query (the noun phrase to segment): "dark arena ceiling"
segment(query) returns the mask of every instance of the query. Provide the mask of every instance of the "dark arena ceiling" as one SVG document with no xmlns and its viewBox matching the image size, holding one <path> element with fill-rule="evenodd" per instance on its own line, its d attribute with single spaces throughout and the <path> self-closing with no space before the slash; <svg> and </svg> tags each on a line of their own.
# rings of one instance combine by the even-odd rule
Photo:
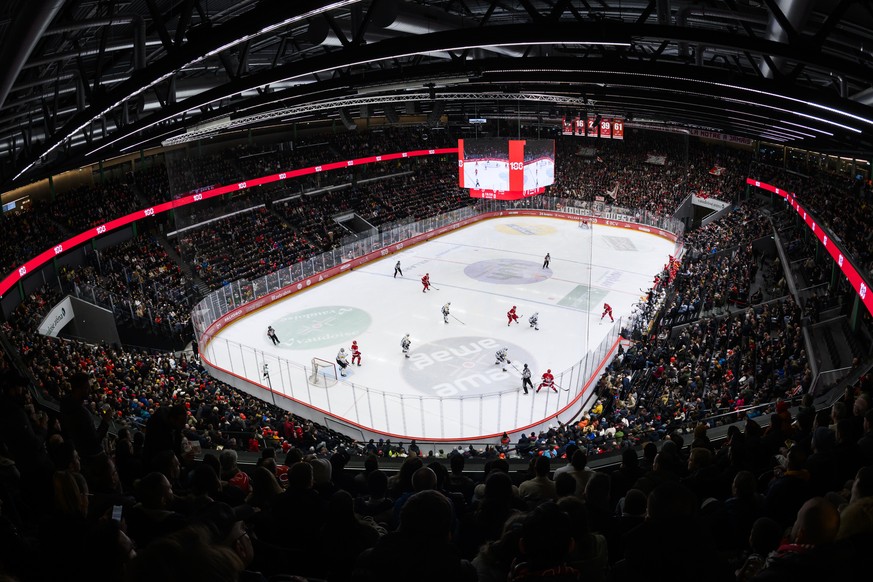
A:
<svg viewBox="0 0 873 582">
<path fill-rule="evenodd" d="M 707 129 L 832 154 L 870 156 L 873 142 L 873 0 L 408 0 L 338 0 L 330 3 L 305 0 L 3 0 L 0 5 L 0 183 L 2 190 L 61 171 L 162 144 L 170 145 L 233 130 L 365 115 L 395 120 L 409 112 L 429 116 L 432 123 L 478 116 L 556 124 L 562 116 L 589 113 L 623 117 L 634 124 L 666 123 Z"/>
</svg>

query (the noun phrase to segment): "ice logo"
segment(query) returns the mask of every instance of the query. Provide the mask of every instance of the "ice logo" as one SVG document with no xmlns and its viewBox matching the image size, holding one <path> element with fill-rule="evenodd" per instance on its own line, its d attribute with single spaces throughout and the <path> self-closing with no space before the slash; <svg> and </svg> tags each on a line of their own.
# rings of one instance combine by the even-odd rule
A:
<svg viewBox="0 0 873 582">
<path fill-rule="evenodd" d="M 445 398 L 492 394 L 504 391 L 517 391 L 521 384 L 520 368 L 526 363 L 535 370 L 535 361 L 530 353 L 514 344 L 492 338 L 474 337 L 454 337 L 426 344 L 411 351 L 410 358 L 402 372 L 404 379 L 411 386 L 427 395 Z M 513 364 L 495 365 L 495 351 L 504 346 L 509 348 L 508 357 Z"/>
<path fill-rule="evenodd" d="M 866 295 L 867 288 L 865 284 L 861 282 L 859 289 L 859 294 L 862 300 L 864 300 Z"/>
<path fill-rule="evenodd" d="M 371 326 L 371 317 L 366 311 L 350 306 L 323 306 L 290 313 L 272 323 L 281 342 L 281 347 L 294 350 L 305 350 L 317 348 L 331 347 L 350 341 L 363 334 Z"/>
<path fill-rule="evenodd" d="M 491 259 L 493 260 L 480 261 L 467 266 L 464 270 L 466 276 L 478 281 L 504 285 L 514 285 L 538 283 L 546 280 L 552 276 L 552 269 L 543 269 L 541 263 L 511 259 Z"/>
</svg>

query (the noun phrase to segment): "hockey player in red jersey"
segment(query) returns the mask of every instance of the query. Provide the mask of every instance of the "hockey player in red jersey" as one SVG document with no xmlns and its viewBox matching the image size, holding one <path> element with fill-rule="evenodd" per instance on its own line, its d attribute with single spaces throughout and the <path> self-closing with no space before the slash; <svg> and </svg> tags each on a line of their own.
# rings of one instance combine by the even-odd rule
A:
<svg viewBox="0 0 873 582">
<path fill-rule="evenodd" d="M 421 279 L 421 280 L 423 287 L 423 292 L 429 291 L 430 287 L 430 282 L 429 275 L 427 272 Z"/>
<path fill-rule="evenodd" d="M 551 388 L 554 392 L 558 392 L 554 384 L 554 377 L 549 368 L 547 372 L 542 375 L 542 381 L 536 391 L 538 393 L 542 387 Z"/>
<path fill-rule="evenodd" d="M 612 308 L 609 304 L 605 303 L 604 304 L 604 310 L 601 317 L 601 321 L 602 321 L 604 317 L 608 315 L 610 318 L 611 322 L 615 322 L 614 321 L 612 313 Z"/>
<path fill-rule="evenodd" d="M 357 366 L 361 366 L 361 353 L 357 343 L 355 339 L 351 346 L 351 354 L 352 352 L 351 364 L 353 365 L 357 363 Z"/>
<path fill-rule="evenodd" d="M 519 323 L 517 314 L 516 313 L 516 306 L 512 306 L 511 311 L 510 309 L 507 313 L 508 322 L 507 324 L 509 327 L 513 321 L 518 324 Z"/>
</svg>

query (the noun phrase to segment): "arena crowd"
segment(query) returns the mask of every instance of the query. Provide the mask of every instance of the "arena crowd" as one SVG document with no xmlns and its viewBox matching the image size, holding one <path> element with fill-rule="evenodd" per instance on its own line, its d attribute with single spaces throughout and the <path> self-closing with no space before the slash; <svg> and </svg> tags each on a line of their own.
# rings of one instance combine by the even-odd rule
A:
<svg viewBox="0 0 873 582">
<path fill-rule="evenodd" d="M 41 318 L 62 296 L 50 286 L 31 292 L 2 327 L 5 349 L 0 360 L 0 572 L 14 580 L 265 580 L 269 579 L 356 580 L 700 580 L 863 579 L 865 550 L 873 534 L 873 384 L 864 376 L 829 409 L 815 411 L 806 392 L 813 378 L 800 336 L 803 312 L 778 285 L 762 285 L 757 274 L 778 269 L 751 244 L 772 231 L 758 203 L 747 199 L 722 219 L 685 236 L 686 256 L 667 263 L 638 302 L 643 321 L 598 383 L 598 401 L 578 421 L 493 445 L 424 450 L 417 442 L 359 442 L 233 389 L 208 375 L 195 352 L 156 352 L 45 337 L 34 331 Z M 341 237 L 330 227 L 332 214 L 352 210 L 376 225 L 439 214 L 469 204 L 439 162 L 423 162 L 366 175 L 382 179 L 310 197 L 304 195 L 273 203 L 270 190 L 223 202 L 215 210 L 255 208 L 184 232 L 173 249 L 153 231 L 101 252 L 87 264 L 60 272 L 63 284 L 106 292 L 133 321 L 160 318 L 166 332 L 183 333 L 196 279 L 213 289 L 234 280 L 256 277 L 333 247 Z M 13 268 L 57 239 L 129 211 L 146 202 L 259 173 L 393 149 L 419 149 L 422 131 L 393 129 L 380 134 L 330 136 L 275 149 L 250 147 L 142 168 L 127 179 L 75 193 L 88 203 L 72 207 L 63 200 L 1 219 L 19 236 L 1 242 Z M 669 214 L 690 192 L 735 200 L 750 159 L 749 153 L 639 134 L 638 144 L 598 144 L 595 158 L 575 156 L 578 141 L 558 140 L 557 173 L 572 197 L 592 201 L 614 188 L 616 204 Z M 837 231 L 856 228 L 855 218 L 832 213 L 821 183 L 800 184 L 811 208 L 833 219 Z M 592 471 L 588 461 L 610 452 L 621 456 L 620 468 Z M 723 443 L 711 443 L 707 431 L 735 421 Z M 868 266 L 866 227 L 851 240 Z M 60 402 L 58 410 L 41 406 L 27 386 Z M 257 467 L 240 467 L 239 454 L 257 454 Z M 508 459 L 528 459 L 527 470 L 513 471 Z M 428 148 L 451 139 L 434 131 Z M 667 158 L 665 166 L 645 163 L 651 156 Z M 177 257 L 193 257 L 187 272 Z M 352 459 L 363 459 L 363 469 L 350 469 Z M 237 253 L 220 251 L 233 239 Z"/>
</svg>

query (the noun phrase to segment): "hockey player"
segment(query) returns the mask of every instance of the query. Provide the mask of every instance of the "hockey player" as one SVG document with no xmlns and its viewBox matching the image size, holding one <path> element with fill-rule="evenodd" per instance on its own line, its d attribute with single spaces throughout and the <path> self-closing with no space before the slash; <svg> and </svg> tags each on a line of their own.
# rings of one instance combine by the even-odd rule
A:
<svg viewBox="0 0 873 582">
<path fill-rule="evenodd" d="M 609 304 L 605 303 L 604 304 L 604 310 L 601 317 L 601 321 L 602 321 L 604 317 L 608 315 L 610 318 L 611 322 L 615 322 L 614 321 L 612 313 L 612 308 Z"/>
<path fill-rule="evenodd" d="M 351 354 L 352 352 L 351 364 L 353 365 L 357 362 L 357 366 L 361 367 L 361 353 L 357 343 L 355 339 L 351 346 Z"/>
<path fill-rule="evenodd" d="M 545 269 L 549 268 L 550 260 L 550 255 L 551 254 L 547 253 L 544 258 L 543 269 Z"/>
<path fill-rule="evenodd" d="M 427 273 L 421 278 L 421 282 L 423 286 L 423 292 L 427 292 L 430 288 L 430 284 L 429 273 Z"/>
<path fill-rule="evenodd" d="M 529 394 L 528 393 L 528 389 L 533 390 L 531 378 L 531 372 L 527 364 L 524 365 L 522 372 L 522 378 L 523 382 L 522 385 L 525 395 Z"/>
<path fill-rule="evenodd" d="M 336 357 L 336 361 L 340 368 L 341 376 L 345 377 L 346 375 L 345 369 L 347 368 L 349 364 L 346 353 L 344 348 L 340 348 L 340 349 Z"/>
<path fill-rule="evenodd" d="M 402 339 L 400 344 L 402 348 L 404 354 L 406 358 L 410 357 L 408 353 L 411 345 L 410 334 L 407 333 Z"/>
<path fill-rule="evenodd" d="M 512 306 L 511 311 L 510 309 L 507 313 L 508 322 L 507 324 L 509 327 L 513 321 L 517 324 L 519 323 L 517 314 L 516 313 L 516 306 Z"/>
<path fill-rule="evenodd" d="M 532 327 L 536 330 L 538 330 L 538 312 L 536 312 L 531 316 L 529 318 L 530 327 Z"/>
<path fill-rule="evenodd" d="M 542 387 L 551 388 L 554 392 L 558 392 L 554 384 L 554 377 L 552 374 L 550 369 L 548 369 L 547 372 L 542 375 L 542 382 L 538 387 L 536 391 L 538 393 Z"/>
<path fill-rule="evenodd" d="M 495 352 L 495 365 L 503 364 L 502 371 L 507 371 L 505 364 L 511 364 L 511 362 L 508 358 L 508 347 L 504 347 Z"/>
<path fill-rule="evenodd" d="M 274 329 L 272 326 L 268 326 L 267 333 L 268 336 L 271 340 L 274 346 L 280 343 L 279 339 L 278 338 Z"/>
<path fill-rule="evenodd" d="M 451 303 L 447 302 L 446 304 L 442 306 L 441 311 L 444 317 L 444 321 L 445 323 L 449 323 L 448 316 L 449 318 L 450 312 L 450 307 Z"/>
<path fill-rule="evenodd" d="M 403 274 L 401 268 L 401 261 L 400 263 L 399 259 L 395 265 L 394 272 L 394 277 L 395 279 L 398 273 L 399 273 L 402 278 Z"/>
</svg>

